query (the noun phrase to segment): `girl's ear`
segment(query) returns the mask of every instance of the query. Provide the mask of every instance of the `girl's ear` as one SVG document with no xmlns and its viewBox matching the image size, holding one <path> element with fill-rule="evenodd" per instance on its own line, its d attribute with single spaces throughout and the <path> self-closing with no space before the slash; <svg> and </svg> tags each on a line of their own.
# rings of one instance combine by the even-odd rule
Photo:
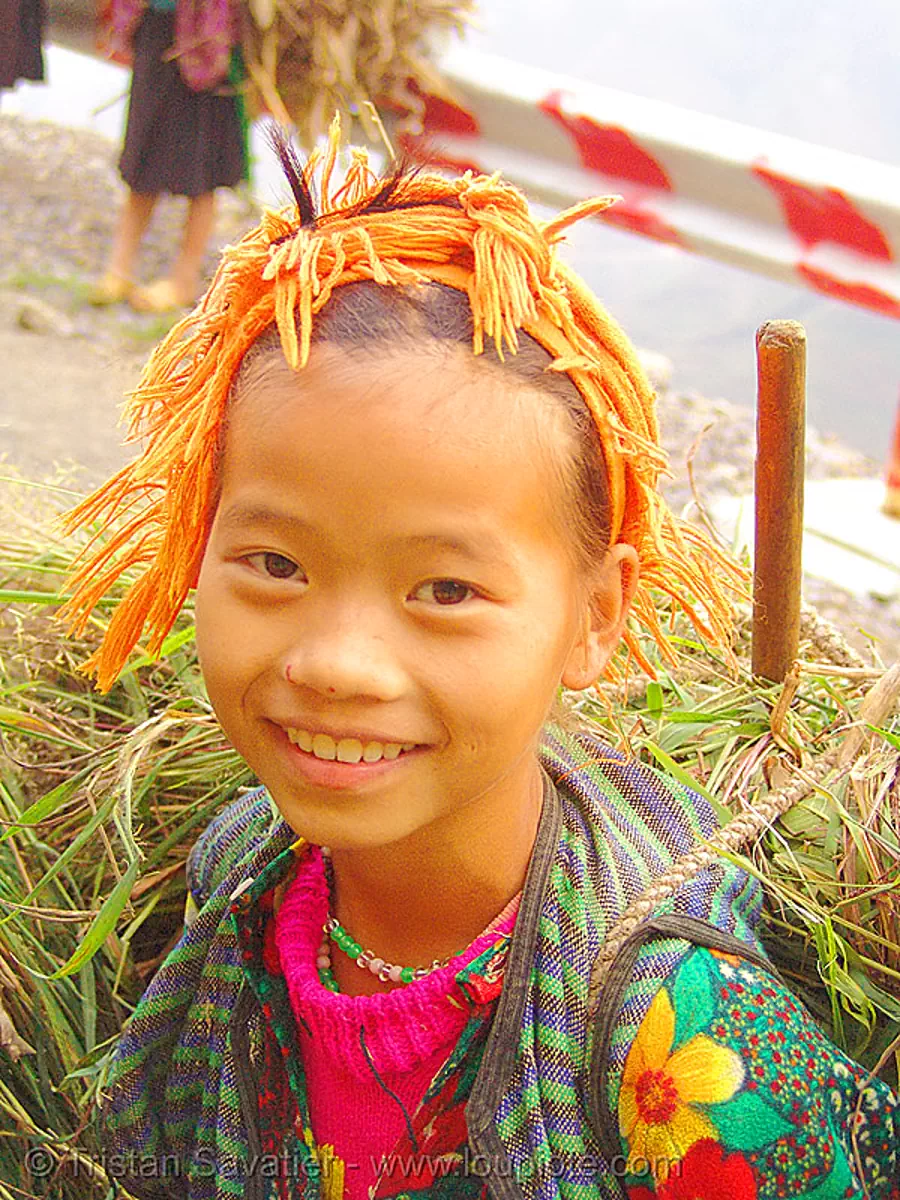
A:
<svg viewBox="0 0 900 1200">
<path fill-rule="evenodd" d="M 635 548 L 620 542 L 610 549 L 593 584 L 585 610 L 581 634 L 573 646 L 561 677 L 562 686 L 572 690 L 583 690 L 596 682 L 620 641 L 639 577 L 639 562 Z"/>
</svg>

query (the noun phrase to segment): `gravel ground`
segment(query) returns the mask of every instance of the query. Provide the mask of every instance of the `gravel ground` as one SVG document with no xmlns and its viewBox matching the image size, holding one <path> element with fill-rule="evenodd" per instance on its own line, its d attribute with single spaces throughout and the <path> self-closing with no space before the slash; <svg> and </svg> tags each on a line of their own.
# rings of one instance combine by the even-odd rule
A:
<svg viewBox="0 0 900 1200">
<path fill-rule="evenodd" d="M 133 313 L 124 305 L 98 311 L 86 302 L 89 286 L 102 270 L 122 189 L 115 168 L 118 147 L 97 135 L 0 114 L 0 358 L 4 363 L 0 388 L 0 449 L 13 465 L 34 478 L 46 477 L 59 462 L 76 462 L 86 483 L 98 480 L 128 458 L 115 419 L 122 396 L 135 381 L 149 350 L 168 328 L 166 319 Z M 665 488 L 671 506 L 689 512 L 694 504 L 686 464 L 694 446 L 694 472 L 705 504 L 724 494 L 745 494 L 753 487 L 754 417 L 752 410 L 695 393 L 676 393 L 667 388 L 667 362 L 648 352 L 647 363 L 659 391 L 661 424 L 674 475 Z M 830 584 L 808 578 L 805 595 L 860 649 L 869 652 L 872 637 L 884 662 L 900 657 L 900 596 L 890 601 L 860 600 Z M 856 451 L 810 429 L 807 441 L 808 477 L 877 476 L 881 467 Z M 149 280 L 162 274 L 180 231 L 184 200 L 166 199 L 160 204 L 141 256 L 139 276 Z M 211 273 L 218 248 L 237 237 L 252 221 L 254 209 L 247 196 L 223 191 L 207 271 Z"/>
</svg>

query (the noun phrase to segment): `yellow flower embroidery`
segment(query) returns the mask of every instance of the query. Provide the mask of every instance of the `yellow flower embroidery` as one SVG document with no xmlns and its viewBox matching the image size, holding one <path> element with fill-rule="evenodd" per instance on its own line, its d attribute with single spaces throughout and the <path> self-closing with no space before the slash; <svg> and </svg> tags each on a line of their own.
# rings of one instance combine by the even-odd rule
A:
<svg viewBox="0 0 900 1200">
<path fill-rule="evenodd" d="M 322 1200 L 343 1200 L 345 1192 L 345 1163 L 335 1152 L 333 1145 L 316 1145 L 311 1132 L 307 1129 L 304 1133 L 304 1142 L 312 1150 L 321 1173 L 319 1194 Z"/>
<path fill-rule="evenodd" d="M 324 1200 L 343 1200 L 345 1192 L 345 1165 L 342 1159 L 335 1154 L 333 1146 L 327 1145 L 318 1147 L 319 1164 L 322 1172 L 321 1189 L 320 1194 Z"/>
<path fill-rule="evenodd" d="M 649 1169 L 657 1181 L 665 1181 L 673 1164 L 681 1160 L 694 1143 L 707 1137 L 719 1141 L 716 1128 L 706 1115 L 691 1105 L 720 1102 L 730 1098 L 741 1085 L 745 1073 L 739 1055 L 699 1033 L 672 1054 L 675 1025 L 675 1015 L 665 989 L 660 989 L 641 1025 L 627 1057 L 619 1099 L 619 1127 L 629 1149 L 628 1170 L 640 1175 Z"/>
</svg>

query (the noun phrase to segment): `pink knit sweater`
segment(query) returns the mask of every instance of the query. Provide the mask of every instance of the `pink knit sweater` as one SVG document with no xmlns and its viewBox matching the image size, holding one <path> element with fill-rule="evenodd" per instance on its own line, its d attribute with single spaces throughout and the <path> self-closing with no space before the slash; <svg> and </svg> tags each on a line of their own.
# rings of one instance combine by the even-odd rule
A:
<svg viewBox="0 0 900 1200">
<path fill-rule="evenodd" d="M 454 1048 L 469 1016 L 454 976 L 516 922 L 518 896 L 464 953 L 427 977 L 383 994 L 355 997 L 332 993 L 321 984 L 315 963 L 328 910 L 328 890 L 321 853 L 315 847 L 301 863 L 276 914 L 275 939 L 298 1029 L 299 1045 L 307 1083 L 312 1128 L 318 1146 L 331 1146 L 345 1168 L 345 1200 L 365 1200 L 385 1157 L 390 1155 L 438 1070 Z"/>
</svg>

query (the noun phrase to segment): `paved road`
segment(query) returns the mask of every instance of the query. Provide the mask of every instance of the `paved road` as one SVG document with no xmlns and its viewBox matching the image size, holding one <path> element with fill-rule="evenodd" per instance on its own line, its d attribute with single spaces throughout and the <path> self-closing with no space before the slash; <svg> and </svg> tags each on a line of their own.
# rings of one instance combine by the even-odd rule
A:
<svg viewBox="0 0 900 1200">
<path fill-rule="evenodd" d="M 0 450 L 25 474 L 41 477 L 52 471 L 54 463 L 76 462 L 84 468 L 84 480 L 98 480 L 127 460 L 128 453 L 122 446 L 122 431 L 115 426 L 118 407 L 125 393 L 137 381 L 140 359 L 100 350 L 82 337 L 30 332 L 15 325 L 24 297 L 11 293 L 0 293 L 0 362 L 4 363 L 0 384 Z"/>
</svg>

